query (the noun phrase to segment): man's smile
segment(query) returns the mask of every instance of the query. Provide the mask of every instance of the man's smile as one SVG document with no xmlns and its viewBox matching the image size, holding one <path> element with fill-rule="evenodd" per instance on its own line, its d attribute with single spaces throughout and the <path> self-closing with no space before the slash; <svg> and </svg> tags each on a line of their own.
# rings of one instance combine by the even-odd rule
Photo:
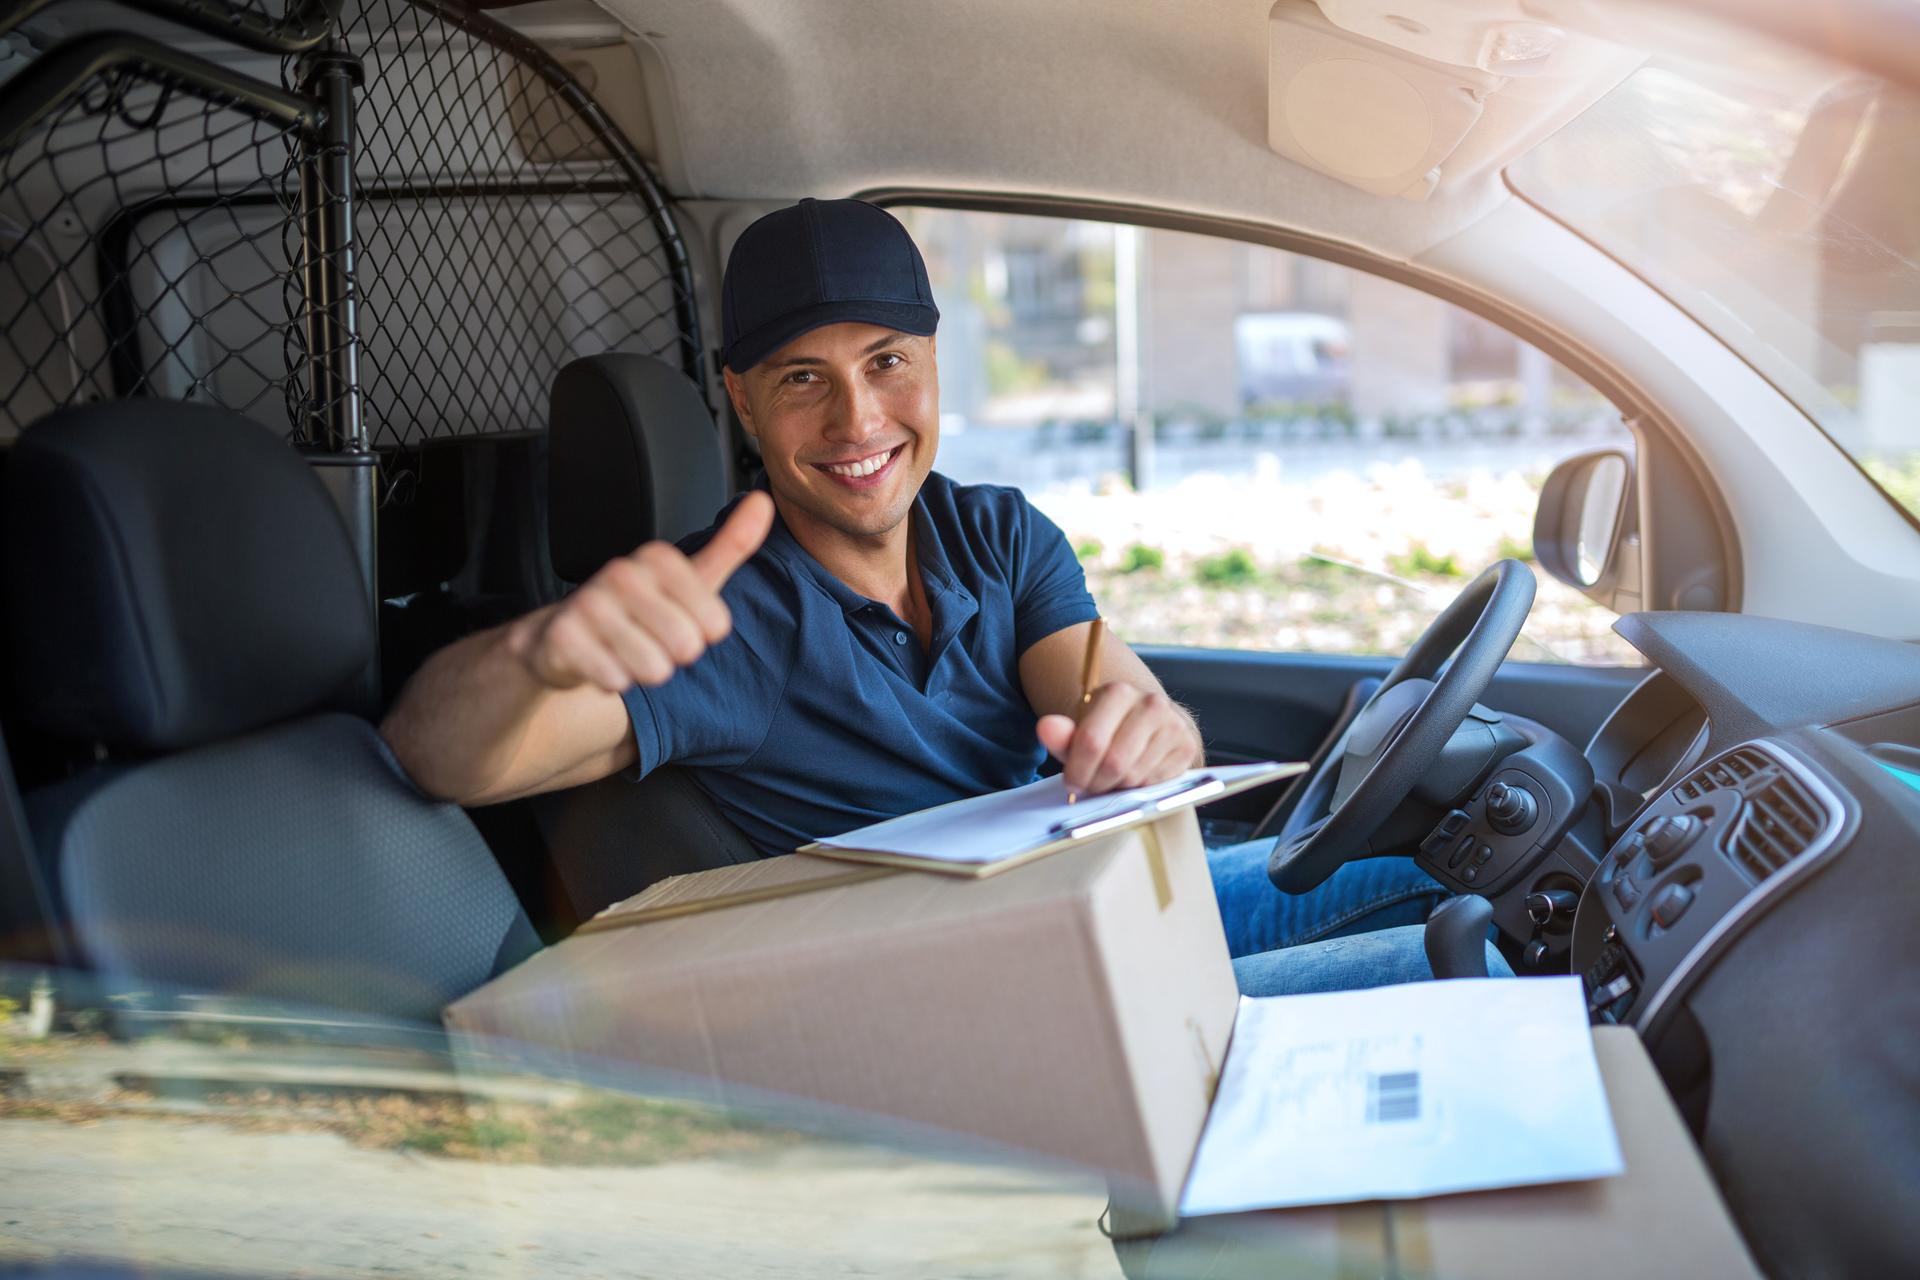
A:
<svg viewBox="0 0 1920 1280">
<path fill-rule="evenodd" d="M 812 463 L 815 468 L 841 482 L 857 488 L 866 488 L 878 484 L 889 472 L 905 446 L 904 443 L 863 457 L 828 463 Z"/>
</svg>

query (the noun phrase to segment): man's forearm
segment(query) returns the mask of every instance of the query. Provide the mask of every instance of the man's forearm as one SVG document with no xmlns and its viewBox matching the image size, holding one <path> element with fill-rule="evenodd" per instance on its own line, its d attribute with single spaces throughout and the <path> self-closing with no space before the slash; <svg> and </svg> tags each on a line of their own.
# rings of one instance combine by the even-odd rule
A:
<svg viewBox="0 0 1920 1280">
<path fill-rule="evenodd" d="M 665 542 L 652 542 L 609 562 L 563 601 L 457 643 L 433 656 L 409 682 L 382 727 L 382 733 L 415 783 L 431 794 L 472 806 L 583 783 L 613 774 L 636 760 L 638 750 L 622 694 L 636 685 L 660 686 L 730 632 L 732 620 L 719 591 L 732 573 L 754 554 L 771 528 L 775 506 L 765 494 L 748 494 L 719 529 L 692 557 Z"/>
<path fill-rule="evenodd" d="M 513 646 L 515 622 L 467 637 L 434 654 L 408 682 L 381 726 L 381 732 L 403 767 L 421 789 L 436 797 L 476 804 L 535 788 L 540 779 L 528 776 L 527 741 L 544 707 L 561 695 L 533 677 Z"/>
</svg>

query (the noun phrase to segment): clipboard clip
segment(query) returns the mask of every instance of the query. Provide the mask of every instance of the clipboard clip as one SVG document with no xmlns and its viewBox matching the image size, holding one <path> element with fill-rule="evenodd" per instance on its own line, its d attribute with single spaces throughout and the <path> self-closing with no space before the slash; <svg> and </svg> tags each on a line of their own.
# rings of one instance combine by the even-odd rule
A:
<svg viewBox="0 0 1920 1280">
<path fill-rule="evenodd" d="M 1049 833 L 1056 838 L 1077 839 L 1087 838 L 1126 826 L 1142 819 L 1150 820 L 1176 809 L 1200 803 L 1225 790 L 1225 783 L 1214 774 L 1204 774 L 1177 790 L 1137 807 L 1073 822 L 1061 821 L 1050 825 Z"/>
</svg>

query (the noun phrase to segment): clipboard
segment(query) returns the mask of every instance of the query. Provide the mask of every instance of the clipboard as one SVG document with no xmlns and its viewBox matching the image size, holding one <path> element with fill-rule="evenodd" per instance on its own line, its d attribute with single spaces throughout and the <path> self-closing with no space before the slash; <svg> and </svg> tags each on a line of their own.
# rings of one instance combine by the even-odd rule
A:
<svg viewBox="0 0 1920 1280">
<path fill-rule="evenodd" d="M 1087 840 L 1159 821 L 1164 816 L 1305 773 L 1309 765 L 1303 762 L 1275 762 L 1257 771 L 1225 780 L 1209 772 L 1190 780 L 1183 789 L 1118 812 L 1103 809 L 1083 821 L 1052 824 L 1031 848 L 987 861 L 955 861 L 895 852 L 827 844 L 818 840 L 800 847 L 796 852 L 830 859 L 917 870 L 964 878 L 985 878 L 1055 853 L 1083 845 Z M 973 802 L 962 799 L 926 812 L 931 814 Z"/>
</svg>

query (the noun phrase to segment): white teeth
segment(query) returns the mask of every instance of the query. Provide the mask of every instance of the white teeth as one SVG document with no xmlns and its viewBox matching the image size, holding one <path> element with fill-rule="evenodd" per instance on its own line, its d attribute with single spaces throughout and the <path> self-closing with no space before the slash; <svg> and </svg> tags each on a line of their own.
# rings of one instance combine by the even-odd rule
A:
<svg viewBox="0 0 1920 1280">
<path fill-rule="evenodd" d="M 827 464 L 822 468 L 834 474 L 854 478 L 870 475 L 882 468 L 893 456 L 893 449 L 857 462 L 848 464 Z"/>
</svg>

